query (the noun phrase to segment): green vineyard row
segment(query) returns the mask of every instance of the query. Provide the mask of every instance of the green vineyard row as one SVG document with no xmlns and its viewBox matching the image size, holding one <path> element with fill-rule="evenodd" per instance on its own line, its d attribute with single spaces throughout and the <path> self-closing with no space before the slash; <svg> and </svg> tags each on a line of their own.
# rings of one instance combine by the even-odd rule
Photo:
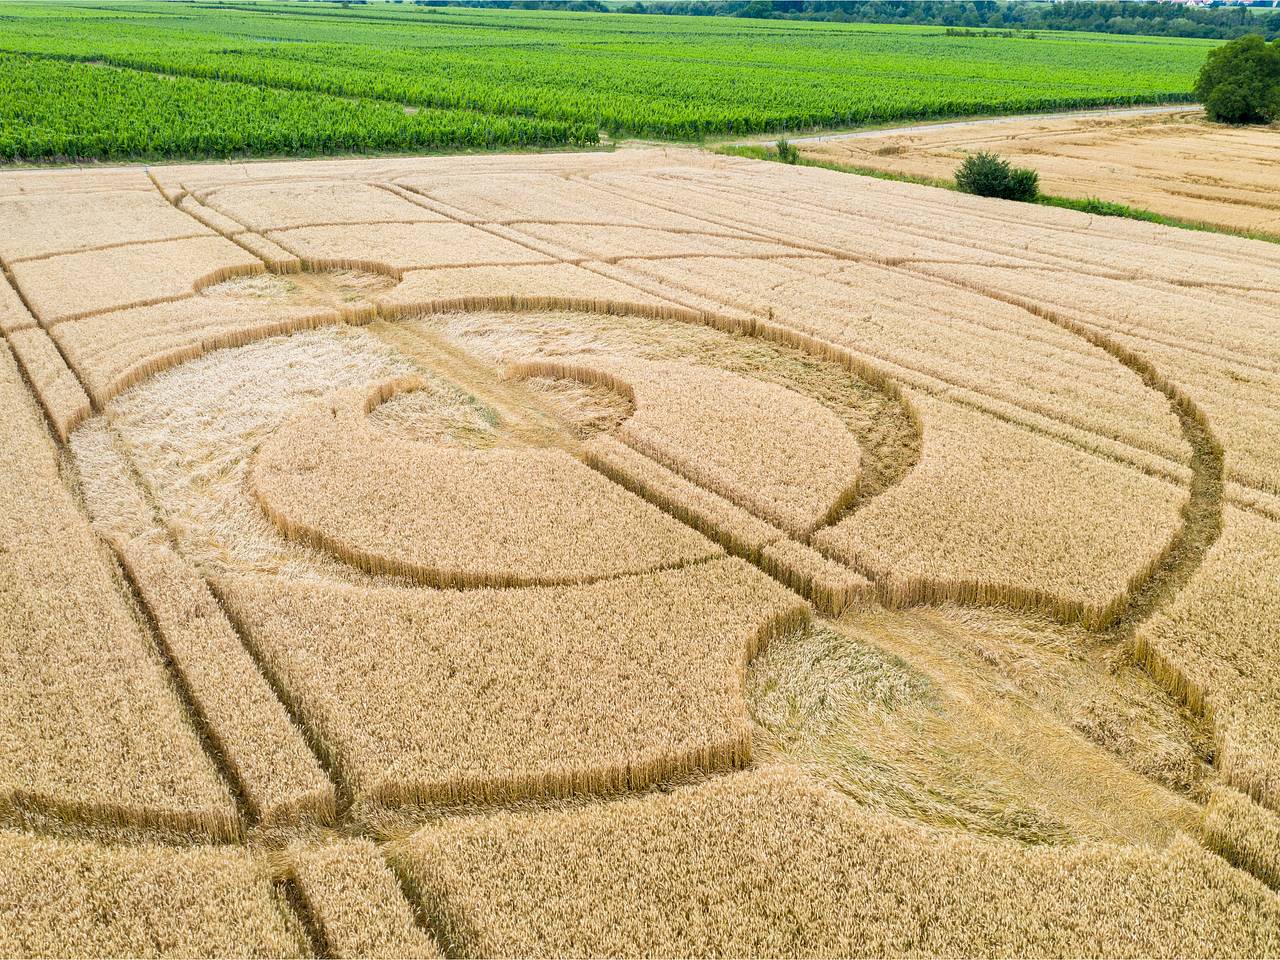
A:
<svg viewBox="0 0 1280 960">
<path fill-rule="evenodd" d="M 1210 42 L 1176 39 L 1042 33 L 1034 37 L 953 36 L 928 28 L 445 8 L 379 3 L 348 10 L 319 3 L 175 4 L 141 2 L 109 5 L 11 4 L 0 10 L 0 157 L 37 160 L 64 157 L 179 157 L 595 144 L 600 136 L 698 140 L 707 136 L 850 126 L 912 118 L 1053 110 L 1113 103 L 1185 100 Z"/>
</svg>

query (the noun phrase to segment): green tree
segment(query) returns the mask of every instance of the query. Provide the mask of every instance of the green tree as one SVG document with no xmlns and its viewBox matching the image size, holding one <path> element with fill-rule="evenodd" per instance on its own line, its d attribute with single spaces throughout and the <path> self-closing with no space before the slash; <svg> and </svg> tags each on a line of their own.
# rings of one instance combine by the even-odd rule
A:
<svg viewBox="0 0 1280 960">
<path fill-rule="evenodd" d="M 1233 123 L 1267 123 L 1280 118 L 1280 40 L 1268 44 L 1259 36 L 1250 34 L 1229 42 L 1211 51 L 1202 67 L 1194 89 L 1195 96 L 1204 103 L 1207 116 L 1214 121 Z"/>
</svg>

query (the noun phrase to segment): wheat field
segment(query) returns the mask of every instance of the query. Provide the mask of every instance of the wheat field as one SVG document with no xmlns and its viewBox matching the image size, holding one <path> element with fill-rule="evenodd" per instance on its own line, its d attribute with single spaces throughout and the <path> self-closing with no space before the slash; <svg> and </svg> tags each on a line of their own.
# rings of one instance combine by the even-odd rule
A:
<svg viewBox="0 0 1280 960">
<path fill-rule="evenodd" d="M 0 173 L 0 472 L 0 954 L 20 956 L 1280 956 L 1280 247 L 1253 241 L 683 149 L 639 148 L 596 153 L 309 161 Z"/>
<path fill-rule="evenodd" d="M 1280 233 L 1280 205 L 1276 203 L 1273 158 L 1280 136 L 1273 128 L 1218 125 L 1207 122 L 1201 110 L 1189 108 L 1146 115 L 1089 115 L 1074 117 L 1010 118 L 978 123 L 955 122 L 843 139 L 837 138 L 802 144 L 802 154 L 813 159 L 927 178 L 950 179 L 966 154 L 987 149 L 1037 170 L 1045 193 L 1081 199 L 1100 198 L 1190 221 L 1274 235 Z"/>
</svg>

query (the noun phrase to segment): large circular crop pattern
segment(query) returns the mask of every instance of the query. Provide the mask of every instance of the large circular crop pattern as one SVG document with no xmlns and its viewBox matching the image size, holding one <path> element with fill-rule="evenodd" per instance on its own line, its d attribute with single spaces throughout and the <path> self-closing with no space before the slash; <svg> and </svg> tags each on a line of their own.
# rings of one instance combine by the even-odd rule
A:
<svg viewBox="0 0 1280 960">
<path fill-rule="evenodd" d="M 1279 861 L 1264 838 L 1280 836 L 1280 662 L 1280 389 L 1275 306 L 1255 292 L 1280 278 L 1280 255 L 1265 246 L 1040 208 L 1012 217 L 1001 204 L 820 171 L 656 150 L 573 156 L 278 163 L 0 175 L 0 326 L 8 344 L 3 573 L 8 617 L 0 763 L 1 916 L 0 953 L 343 955 L 1257 954 L 1280 951 Z"/>
</svg>

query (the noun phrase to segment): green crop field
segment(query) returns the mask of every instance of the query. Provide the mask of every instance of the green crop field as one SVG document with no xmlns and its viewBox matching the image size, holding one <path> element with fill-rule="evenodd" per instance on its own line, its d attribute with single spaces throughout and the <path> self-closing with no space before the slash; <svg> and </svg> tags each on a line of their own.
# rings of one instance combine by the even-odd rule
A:
<svg viewBox="0 0 1280 960">
<path fill-rule="evenodd" d="M 7 4 L 0 6 L 0 158 L 11 160 L 106 159 L 411 151 L 595 144 L 604 136 L 696 140 L 704 136 L 848 126 L 912 118 L 1034 111 L 1114 103 L 1183 100 L 1212 41 L 1062 33 L 1029 37 L 949 36 L 939 28 L 430 7 L 381 2 L 344 8 L 334 3 L 97 3 Z"/>
</svg>

